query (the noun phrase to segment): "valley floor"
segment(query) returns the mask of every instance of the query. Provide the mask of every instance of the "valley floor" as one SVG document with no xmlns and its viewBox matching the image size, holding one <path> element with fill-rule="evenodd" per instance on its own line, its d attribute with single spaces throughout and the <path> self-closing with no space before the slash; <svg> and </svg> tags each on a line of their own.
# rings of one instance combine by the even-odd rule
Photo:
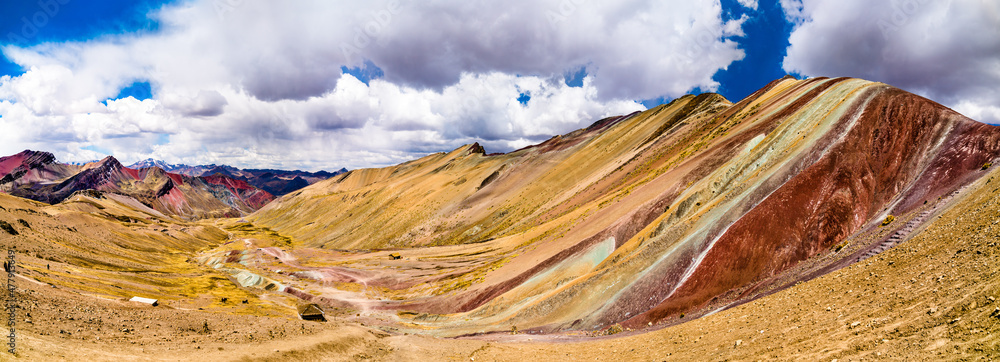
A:
<svg viewBox="0 0 1000 362">
<path fill-rule="evenodd" d="M 0 360 L 348 360 L 435 361 L 618 360 L 652 361 L 671 360 L 813 360 L 817 361 L 904 360 L 990 360 L 1000 356 L 1000 235 L 1000 172 L 994 171 L 958 196 L 959 203 L 910 240 L 875 257 L 748 303 L 682 324 L 652 330 L 626 331 L 616 336 L 500 334 L 454 339 L 407 334 L 392 334 L 370 327 L 375 319 L 334 312 L 327 323 L 300 321 L 293 314 L 264 316 L 235 309 L 206 308 L 153 307 L 84 295 L 26 277 L 18 277 L 18 355 L 0 353 Z"/>
</svg>

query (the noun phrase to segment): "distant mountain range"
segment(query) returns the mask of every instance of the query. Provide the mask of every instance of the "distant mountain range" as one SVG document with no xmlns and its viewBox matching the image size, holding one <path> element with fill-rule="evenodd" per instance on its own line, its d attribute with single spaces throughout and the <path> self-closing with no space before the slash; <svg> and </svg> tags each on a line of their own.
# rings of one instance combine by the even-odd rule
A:
<svg viewBox="0 0 1000 362">
<path fill-rule="evenodd" d="M 169 172 L 195 177 L 209 176 L 219 174 L 243 181 L 252 186 L 259 188 L 279 197 L 315 183 L 347 172 L 348 170 L 343 168 L 334 172 L 321 171 L 317 172 L 309 172 L 296 170 L 292 171 L 269 169 L 241 169 L 226 165 L 204 165 L 194 166 L 169 164 L 163 161 L 150 158 L 133 164 L 127 167 L 134 169 L 157 167 Z"/>
<path fill-rule="evenodd" d="M 128 166 L 130 168 L 137 169 L 144 168 L 159 167 L 165 171 L 178 173 L 175 171 L 179 166 L 172 165 L 160 160 L 155 160 L 149 157 L 148 159 L 134 163 Z M 199 175 L 192 175 L 195 176 L 201 176 Z"/>
<path fill-rule="evenodd" d="M 59 203 L 79 192 L 95 190 L 87 195 L 102 197 L 110 197 L 131 203 L 131 199 L 162 214 L 188 219 L 211 217 L 231 217 L 251 213 L 277 197 L 268 188 L 280 195 L 293 191 L 339 173 L 265 170 L 242 170 L 227 166 L 176 166 L 153 160 L 147 160 L 126 167 L 111 155 L 101 160 L 80 165 L 59 163 L 52 153 L 27 150 L 17 154 L 0 158 L 0 192 L 51 204 Z"/>
</svg>

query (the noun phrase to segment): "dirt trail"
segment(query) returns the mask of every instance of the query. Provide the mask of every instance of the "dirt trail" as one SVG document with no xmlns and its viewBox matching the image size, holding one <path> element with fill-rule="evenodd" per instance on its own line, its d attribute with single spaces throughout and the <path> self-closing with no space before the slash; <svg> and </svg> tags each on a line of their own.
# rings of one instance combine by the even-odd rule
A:
<svg viewBox="0 0 1000 362">
<path fill-rule="evenodd" d="M 85 297 L 56 288 L 20 282 L 22 310 L 18 320 L 31 319 L 31 323 L 19 323 L 19 355 L 13 360 L 335 360 L 418 361 L 632 360 L 639 361 L 684 360 L 814 360 L 818 361 L 903 360 L 950 360 L 993 359 L 1000 356 L 1000 262 L 1000 184 L 982 182 L 961 196 L 959 206 L 939 216 L 932 225 L 898 246 L 855 265 L 752 302 L 686 323 L 652 331 L 626 332 L 613 337 L 506 335 L 491 335 L 460 339 L 443 339 L 414 335 L 391 335 L 341 320 L 319 323 L 283 318 L 144 307 Z M 207 319 L 210 332 L 197 331 Z M 87 318 L 100 319 L 96 325 Z"/>
</svg>

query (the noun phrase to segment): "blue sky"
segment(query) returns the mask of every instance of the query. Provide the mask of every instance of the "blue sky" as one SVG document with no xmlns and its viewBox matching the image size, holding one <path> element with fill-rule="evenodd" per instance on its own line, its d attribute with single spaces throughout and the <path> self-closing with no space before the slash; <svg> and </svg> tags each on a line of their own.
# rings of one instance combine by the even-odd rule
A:
<svg viewBox="0 0 1000 362">
<path fill-rule="evenodd" d="M 157 31 L 157 23 L 146 16 L 150 11 L 166 3 L 161 1 L 135 0 L 110 0 L 94 2 L 87 2 L 75 0 L 55 0 L 47 2 L 23 1 L 4 1 L 0 15 L 0 41 L 5 45 L 29 46 L 47 42 L 57 42 L 90 40 L 111 34 L 151 33 Z M 20 66 L 11 62 L 5 57 L 0 57 L 0 75 L 20 75 L 23 71 Z"/>
<path fill-rule="evenodd" d="M 173 163 L 227 163 L 239 166 L 325 169 L 383 166 L 478 141 L 492 151 L 508 151 L 586 126 L 599 118 L 654 106 L 688 93 L 717 92 L 735 102 L 781 76 L 853 76 L 883 82 L 929 97 L 982 122 L 1000 122 L 998 53 L 1000 49 L 1000 5 L 969 0 L 888 2 L 804 0 L 730 0 L 589 2 L 584 0 L 517 1 L 510 3 L 445 1 L 433 7 L 410 0 L 273 3 L 231 0 L 109 1 L 46 0 L 6 2 L 0 6 L 0 124 L 8 132 L 0 137 L 0 154 L 30 148 L 50 150 L 65 161 L 84 161 L 112 153 L 126 162 L 153 157 Z"/>
<path fill-rule="evenodd" d="M 744 15 L 750 16 L 743 26 L 743 30 L 746 35 L 740 39 L 741 48 L 745 51 L 746 57 L 729 65 L 727 69 L 721 70 L 712 77 L 721 84 L 717 92 L 734 101 L 744 98 L 770 82 L 788 74 L 782 67 L 782 63 L 788 43 L 788 38 L 794 25 L 786 19 L 778 2 L 765 1 L 758 3 L 758 10 L 751 10 L 739 5 L 736 0 L 721 1 L 728 19 L 737 19 Z"/>
</svg>

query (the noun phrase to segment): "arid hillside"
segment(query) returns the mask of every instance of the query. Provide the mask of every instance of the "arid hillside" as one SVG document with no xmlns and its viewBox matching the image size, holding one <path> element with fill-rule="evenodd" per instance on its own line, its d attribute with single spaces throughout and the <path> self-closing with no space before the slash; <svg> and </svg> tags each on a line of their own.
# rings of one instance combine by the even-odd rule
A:
<svg viewBox="0 0 1000 362">
<path fill-rule="evenodd" d="M 600 120 L 591 126 L 508 154 L 490 154 L 476 143 L 388 168 L 355 170 L 283 196 L 246 217 L 187 221 L 171 216 L 127 193 L 81 189 L 49 204 L 0 193 L 0 248 L 15 250 L 18 355 L 0 352 L 1 360 L 377 360 L 381 361 L 668 360 L 958 360 L 1000 357 L 1000 263 L 995 263 L 1000 247 L 1000 128 L 976 122 L 929 100 L 880 83 L 848 78 L 783 79 L 734 104 L 715 94 L 687 96 L 648 111 Z M 58 190 L 51 181 L 98 167 L 54 164 L 44 153 L 0 159 L 0 171 L 18 175 L 20 189 Z M 174 178 L 157 170 L 112 167 L 78 183 L 111 175 L 119 187 Z M 250 186 L 237 179 L 196 178 L 234 195 Z M 325 309 L 326 322 L 300 320 L 296 310 L 308 302 Z M 135 296 L 159 300 L 157 307 L 128 301 Z"/>
<path fill-rule="evenodd" d="M 776 81 L 735 105 L 715 94 L 684 97 L 646 112 L 601 120 L 592 126 L 510 154 L 490 155 L 476 144 L 388 168 L 356 170 L 276 200 L 247 219 L 291 238 L 303 257 L 317 262 L 297 276 L 324 282 L 356 283 L 378 291 L 378 300 L 365 302 L 366 309 L 400 310 L 401 322 L 417 330 L 430 329 L 445 335 L 466 335 L 517 329 L 541 332 L 603 329 L 618 324 L 628 329 L 685 321 L 726 308 L 865 259 L 902 242 L 950 207 L 952 198 L 982 176 L 1000 154 L 1000 129 L 975 122 L 931 101 L 882 84 L 847 78 L 798 80 L 787 78 Z M 335 250 L 395 250 L 403 258 L 369 265 L 327 255 Z M 335 306 L 354 297 L 318 298 Z M 337 260 L 337 269 L 321 268 L 321 260 Z"/>
</svg>

